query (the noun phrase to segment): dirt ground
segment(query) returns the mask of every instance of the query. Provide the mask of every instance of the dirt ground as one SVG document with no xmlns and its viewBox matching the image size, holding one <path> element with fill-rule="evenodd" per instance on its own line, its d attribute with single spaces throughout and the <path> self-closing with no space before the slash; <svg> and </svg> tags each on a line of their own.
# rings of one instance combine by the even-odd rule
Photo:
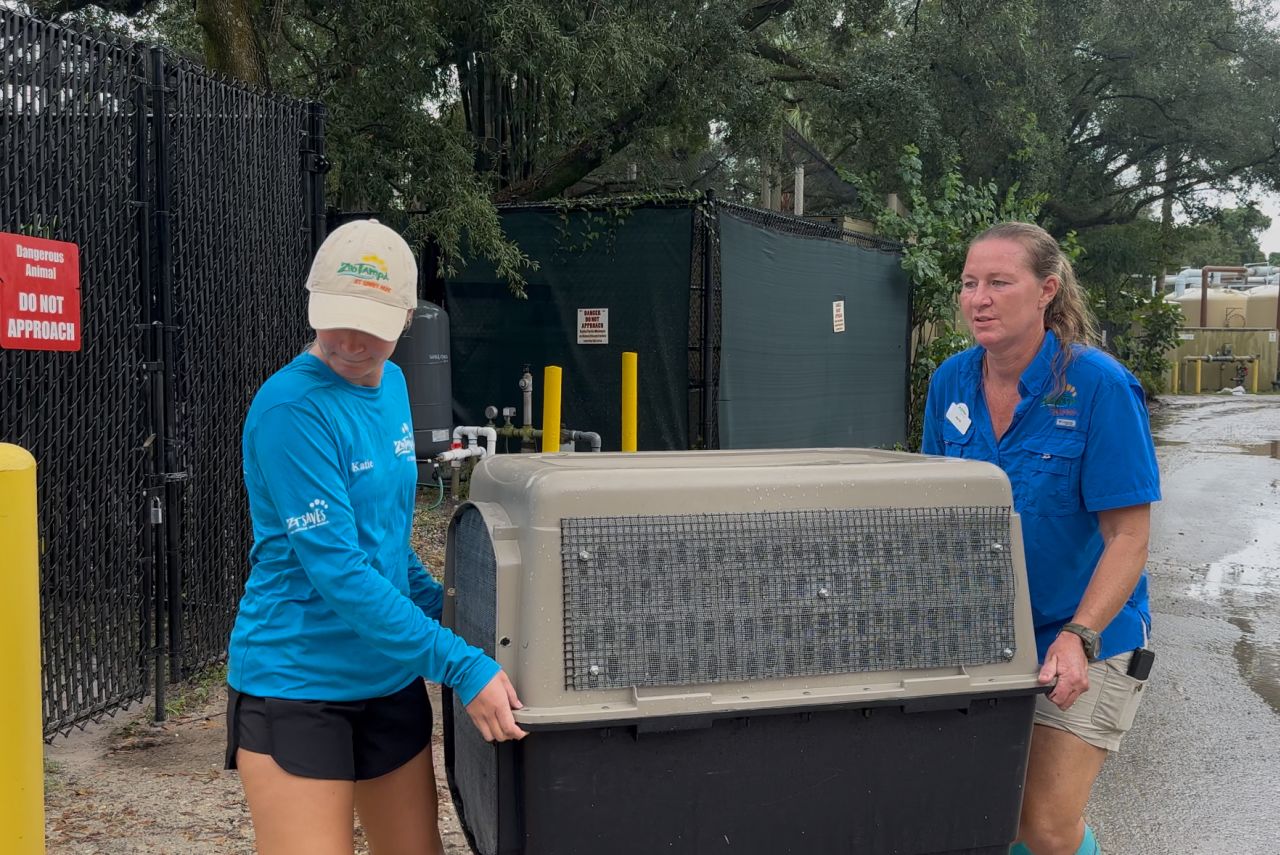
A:
<svg viewBox="0 0 1280 855">
<path fill-rule="evenodd" d="M 143 704 L 53 742 L 46 749 L 46 842 L 49 855 L 239 855 L 254 852 L 253 832 L 237 773 L 222 770 L 225 741 L 225 690 L 219 669 L 178 690 L 167 706 L 172 713 L 162 726 L 152 725 L 151 705 Z M 433 742 L 445 855 L 466 855 L 471 852 L 454 812 L 444 774 L 439 691 L 433 685 L 431 693 L 437 727 Z M 431 494 L 420 506 L 414 541 L 422 560 L 434 569 L 443 565 L 444 532 L 451 506 L 427 511 Z M 357 853 L 368 852 L 357 829 Z"/>
</svg>

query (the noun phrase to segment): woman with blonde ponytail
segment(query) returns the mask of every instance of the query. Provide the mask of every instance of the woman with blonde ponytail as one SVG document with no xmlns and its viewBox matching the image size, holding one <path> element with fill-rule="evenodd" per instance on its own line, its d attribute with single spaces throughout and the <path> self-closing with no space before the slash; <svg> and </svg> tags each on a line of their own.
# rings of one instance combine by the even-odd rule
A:
<svg viewBox="0 0 1280 855">
<path fill-rule="evenodd" d="M 923 452 L 989 461 L 1006 471 L 1021 521 L 1032 610 L 1041 667 L 1039 679 L 1049 689 L 1037 702 L 1018 839 L 1012 855 L 1100 855 L 1102 849 L 1082 816 L 1095 778 L 1132 724 L 1152 659 L 1148 646 L 1150 616 L 1145 569 L 1152 503 L 1160 498 L 1159 478 L 1142 387 L 1129 371 L 1098 348 L 1097 326 L 1070 263 L 1050 234 L 1034 224 L 1010 222 L 991 227 L 971 243 L 962 277 L 960 307 L 977 345 L 940 365 L 932 378 L 925 413 Z"/>
</svg>

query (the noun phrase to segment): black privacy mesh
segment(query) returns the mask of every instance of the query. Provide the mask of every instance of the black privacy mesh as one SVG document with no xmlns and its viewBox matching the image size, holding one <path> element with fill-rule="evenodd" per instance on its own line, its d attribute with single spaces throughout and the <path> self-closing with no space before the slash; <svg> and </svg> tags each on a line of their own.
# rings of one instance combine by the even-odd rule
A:
<svg viewBox="0 0 1280 855">
<path fill-rule="evenodd" d="M 188 477 L 182 487 L 182 594 L 180 611 L 170 611 L 182 630 L 174 657 L 184 674 L 223 655 L 248 568 L 247 557 L 252 538 L 240 468 L 240 433 L 252 396 L 267 377 L 303 350 L 310 339 L 304 285 L 311 257 L 301 161 L 307 127 L 308 104 L 255 91 L 172 57 L 167 65 L 170 199 L 172 237 L 175 406 L 179 458 Z"/>
<path fill-rule="evenodd" d="M 245 571 L 251 535 L 240 471 L 239 433 L 248 403 L 261 381 L 303 347 L 307 334 L 303 285 L 321 193 L 304 194 L 304 149 L 317 144 L 314 113 L 308 139 L 308 112 L 319 106 L 258 93 L 142 44 L 50 24 L 0 8 L 0 231 L 74 242 L 80 249 L 82 350 L 73 354 L 0 349 L 0 440 L 28 448 L 38 460 L 44 730 L 47 738 L 145 696 L 152 679 L 182 674 L 223 654 Z"/>
<path fill-rule="evenodd" d="M 24 446 L 36 456 L 40 537 L 43 702 L 46 732 L 53 732 L 143 697 L 147 679 L 143 630 L 145 571 L 140 556 L 144 526 L 142 494 L 147 484 L 146 439 L 141 295 L 138 284 L 135 78 L 142 73 L 142 55 L 129 45 L 88 36 L 0 10 L 0 230 L 72 242 L 80 245 L 82 351 L 69 353 L 0 349 L 0 441 Z M 0 556 L 0 572 L 11 571 Z"/>
<path fill-rule="evenodd" d="M 1007 660 L 1014 650 L 1014 584 L 1008 510 L 1001 507 L 833 510 L 565 519 L 562 524 L 566 688 L 583 689 L 680 685 L 831 674 L 985 664 Z"/>
</svg>

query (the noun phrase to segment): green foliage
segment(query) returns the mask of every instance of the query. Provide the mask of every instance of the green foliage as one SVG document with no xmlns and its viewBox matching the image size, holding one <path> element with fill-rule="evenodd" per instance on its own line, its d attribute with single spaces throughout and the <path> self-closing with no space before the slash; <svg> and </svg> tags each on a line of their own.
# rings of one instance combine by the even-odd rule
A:
<svg viewBox="0 0 1280 855">
<path fill-rule="evenodd" d="M 918 148 L 910 144 L 904 148 L 898 164 L 898 179 L 905 192 L 906 213 L 882 204 L 871 188 L 877 184 L 877 176 L 846 176 L 861 187 L 881 235 L 904 243 L 902 266 L 912 281 L 912 341 L 908 446 L 916 451 L 920 448 L 923 412 L 930 377 L 939 364 L 971 343 L 957 327 L 956 310 L 961 274 L 971 239 L 995 223 L 1011 220 L 1033 221 L 1043 199 L 1020 196 L 1016 186 L 1001 194 L 994 183 L 967 185 L 954 165 L 937 182 L 926 184 Z"/>
<path fill-rule="evenodd" d="M 1139 300 L 1132 311 L 1133 325 L 1116 335 L 1110 344 L 1113 352 L 1139 378 L 1149 398 L 1166 392 L 1166 374 L 1172 364 L 1165 356 L 1179 344 L 1178 334 L 1183 322 L 1182 313 L 1176 305 L 1164 302 L 1159 294 Z"/>
<path fill-rule="evenodd" d="M 1271 219 L 1257 209 L 1253 202 L 1240 207 L 1223 209 L 1198 206 L 1192 208 L 1193 222 L 1175 227 L 1175 249 L 1174 266 L 1239 265 L 1262 261 L 1264 257 L 1257 238 L 1271 225 Z"/>
</svg>

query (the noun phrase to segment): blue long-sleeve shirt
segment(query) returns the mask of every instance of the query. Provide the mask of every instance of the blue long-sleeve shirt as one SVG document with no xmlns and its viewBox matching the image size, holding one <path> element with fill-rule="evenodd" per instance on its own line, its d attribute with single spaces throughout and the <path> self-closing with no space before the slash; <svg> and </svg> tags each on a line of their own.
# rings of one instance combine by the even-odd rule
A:
<svg viewBox="0 0 1280 855">
<path fill-rule="evenodd" d="M 389 695 L 419 676 L 451 686 L 468 704 L 499 670 L 496 662 L 439 624 L 443 592 L 410 547 L 417 474 L 408 397 L 402 371 L 387 361 L 379 387 L 363 387 L 344 381 L 315 356 L 303 353 L 267 380 L 253 399 L 243 430 L 243 463 L 255 541 L 250 557 L 250 573 L 230 639 L 228 683 L 240 692 L 258 696 L 316 700 L 352 700 Z"/>
</svg>

